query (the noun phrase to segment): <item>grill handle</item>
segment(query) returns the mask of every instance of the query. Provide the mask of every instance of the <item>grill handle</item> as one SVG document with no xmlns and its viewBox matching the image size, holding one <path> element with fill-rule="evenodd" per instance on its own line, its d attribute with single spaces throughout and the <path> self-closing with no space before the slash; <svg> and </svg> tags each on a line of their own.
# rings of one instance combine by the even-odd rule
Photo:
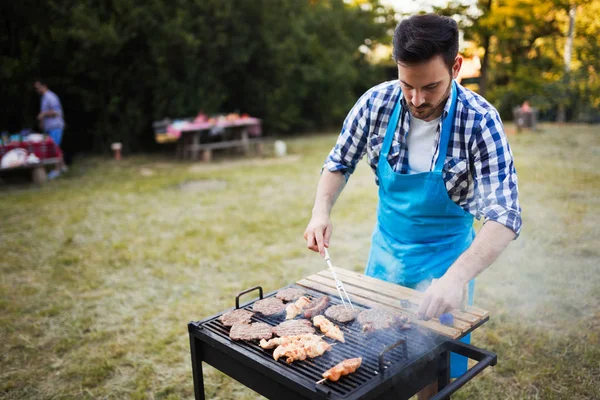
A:
<svg viewBox="0 0 600 400">
<path fill-rule="evenodd" d="M 429 400 L 440 400 L 448 398 L 452 394 L 481 372 L 487 367 L 496 365 L 497 361 L 497 356 L 496 354 L 456 340 L 451 340 L 446 343 L 446 349 L 453 352 L 471 359 L 479 361 L 478 363 L 458 378 L 450 383 Z"/>
<path fill-rule="evenodd" d="M 251 288 L 239 293 L 238 294 L 236 297 L 236 309 L 239 309 L 239 298 L 243 295 L 251 292 L 257 289 L 259 290 L 259 294 L 261 301 L 263 298 L 263 290 L 261 286 L 257 286 L 252 288 Z"/>
<path fill-rule="evenodd" d="M 383 349 L 379 355 L 379 369 L 378 373 L 383 379 L 384 371 L 384 357 L 385 353 L 392 350 L 401 345 L 403 346 L 403 356 L 406 360 L 407 358 L 407 346 L 406 341 L 405 339 L 401 339 L 399 340 L 393 344 Z"/>
</svg>

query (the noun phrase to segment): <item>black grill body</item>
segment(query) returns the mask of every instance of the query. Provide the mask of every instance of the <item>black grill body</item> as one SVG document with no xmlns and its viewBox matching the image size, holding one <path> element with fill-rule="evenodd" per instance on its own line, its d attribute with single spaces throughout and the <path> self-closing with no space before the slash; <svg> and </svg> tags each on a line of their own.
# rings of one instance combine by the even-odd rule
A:
<svg viewBox="0 0 600 400">
<path fill-rule="evenodd" d="M 276 361 L 272 358 L 272 350 L 263 350 L 257 343 L 242 341 L 234 342 L 229 337 L 229 328 L 224 327 L 217 318 L 226 311 L 201 321 L 188 323 L 189 330 L 195 394 L 196 400 L 205 399 L 201 362 L 205 362 L 266 397 L 272 399 L 408 399 L 429 384 L 437 380 L 439 392 L 436 399 L 446 398 L 489 365 L 495 365 L 497 355 L 414 326 L 407 330 L 392 329 L 375 333 L 363 333 L 359 323 L 339 324 L 345 336 L 344 344 L 325 338 L 330 343 L 335 343 L 330 351 L 319 357 L 287 364 L 283 357 Z M 343 377 L 337 382 L 315 383 L 321 379 L 321 374 L 343 360 L 362 356 L 362 366 L 354 373 Z M 449 383 L 449 356 L 451 351 L 480 361 L 455 382 Z M 283 321 L 283 317 L 268 318 L 255 313 L 252 322 L 265 322 L 273 326 Z M 314 290 L 303 288 L 311 298 L 326 295 Z M 240 293 L 236 299 L 236 308 L 239 308 L 239 297 L 259 287 Z M 340 299 L 330 295 L 331 304 L 340 304 Z M 251 311 L 253 301 L 241 307 Z M 359 308 L 369 309 L 356 303 Z M 260 287 L 260 298 L 264 297 Z M 275 291 L 265 297 L 274 296 Z"/>
</svg>

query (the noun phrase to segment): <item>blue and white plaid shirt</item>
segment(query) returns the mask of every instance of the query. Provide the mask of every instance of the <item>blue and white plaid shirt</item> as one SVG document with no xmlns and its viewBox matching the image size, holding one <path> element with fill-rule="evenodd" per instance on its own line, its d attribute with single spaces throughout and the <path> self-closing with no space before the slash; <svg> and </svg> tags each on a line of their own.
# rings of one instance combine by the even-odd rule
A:
<svg viewBox="0 0 600 400">
<path fill-rule="evenodd" d="M 457 84 L 458 92 L 453 135 L 450 139 L 443 169 L 443 176 L 449 196 L 458 205 L 478 219 L 495 221 L 511 229 L 518 235 L 521 228 L 521 210 L 518 200 L 517 177 L 512 155 L 498 111 L 481 96 Z M 347 181 L 362 157 L 367 153 L 369 166 L 376 170 L 389 119 L 400 94 L 398 80 L 378 84 L 365 93 L 358 101 L 345 119 L 341 133 L 336 144 L 325 161 L 324 167 L 331 171 L 342 171 Z M 404 174 L 409 172 L 408 154 L 406 135 L 410 127 L 410 113 L 403 98 L 403 112 L 394 137 L 388 159 L 394 170 Z M 438 154 L 441 122 L 448 114 L 451 101 L 447 101 L 439 123 L 432 153 L 431 168 L 435 166 Z"/>
</svg>

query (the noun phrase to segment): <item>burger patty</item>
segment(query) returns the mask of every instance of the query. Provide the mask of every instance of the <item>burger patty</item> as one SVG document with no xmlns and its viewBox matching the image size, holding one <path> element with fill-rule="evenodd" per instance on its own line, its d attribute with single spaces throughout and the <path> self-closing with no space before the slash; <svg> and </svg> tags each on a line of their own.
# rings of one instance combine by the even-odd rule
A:
<svg viewBox="0 0 600 400">
<path fill-rule="evenodd" d="M 330 306 L 325 312 L 325 316 L 331 319 L 341 323 L 345 323 L 354 320 L 359 312 L 358 310 L 350 308 L 346 308 L 344 305 L 340 304 L 341 305 Z"/>
<path fill-rule="evenodd" d="M 329 303 L 329 296 L 323 296 L 313 300 L 313 301 L 304 308 L 303 312 L 304 318 L 311 318 L 322 313 L 328 307 Z"/>
<path fill-rule="evenodd" d="M 219 319 L 222 323 L 224 325 L 229 327 L 239 323 L 250 323 L 252 317 L 255 313 L 242 309 L 236 309 L 227 312 L 220 316 Z"/>
<path fill-rule="evenodd" d="M 302 335 L 307 334 L 315 334 L 315 329 L 310 321 L 303 319 L 299 319 L 297 320 L 287 320 L 272 328 L 274 334 L 281 337 L 290 336 Z"/>
<path fill-rule="evenodd" d="M 410 327 L 408 317 L 399 313 L 395 313 L 379 308 L 375 308 L 373 309 L 365 310 L 359 313 L 356 320 L 361 324 L 363 331 L 374 331 L 393 328 L 398 328 L 405 329 Z"/>
<path fill-rule="evenodd" d="M 276 293 L 275 297 L 283 301 L 288 302 L 294 301 L 296 300 L 305 294 L 305 293 L 302 289 L 296 288 L 286 288 Z"/>
<path fill-rule="evenodd" d="M 253 310 L 267 316 L 278 314 L 285 310 L 285 305 L 281 300 L 274 297 L 271 297 L 257 301 L 253 305 Z"/>
<path fill-rule="evenodd" d="M 267 340 L 271 338 L 273 334 L 271 326 L 265 323 L 259 322 L 253 323 L 239 323 L 232 326 L 229 335 L 232 340 L 258 340 L 263 339 Z"/>
</svg>

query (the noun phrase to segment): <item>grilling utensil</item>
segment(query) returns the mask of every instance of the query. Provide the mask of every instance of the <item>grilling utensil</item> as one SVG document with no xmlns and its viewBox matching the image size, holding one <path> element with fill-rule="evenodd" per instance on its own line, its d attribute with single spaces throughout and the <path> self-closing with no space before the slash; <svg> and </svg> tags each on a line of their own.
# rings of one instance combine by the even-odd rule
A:
<svg viewBox="0 0 600 400">
<path fill-rule="evenodd" d="M 348 308 L 348 304 L 351 308 L 354 308 L 350 299 L 344 287 L 342 282 L 338 279 L 333 267 L 327 248 L 324 248 L 325 254 L 325 260 L 334 279 L 337 291 L 343 304 L 345 308 Z"/>
</svg>

